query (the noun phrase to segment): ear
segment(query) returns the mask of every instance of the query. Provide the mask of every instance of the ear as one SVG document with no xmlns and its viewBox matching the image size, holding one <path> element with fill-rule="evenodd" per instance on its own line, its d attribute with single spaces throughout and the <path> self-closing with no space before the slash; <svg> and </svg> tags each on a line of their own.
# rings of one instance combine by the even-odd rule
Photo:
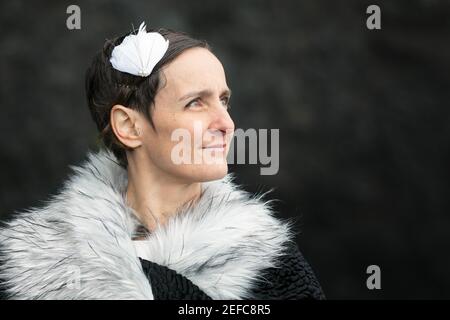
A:
<svg viewBox="0 0 450 320">
<path fill-rule="evenodd" d="M 111 110 L 110 121 L 112 129 L 118 140 L 126 146 L 132 148 L 136 148 L 142 145 L 142 131 L 139 127 L 139 117 L 138 112 L 122 105 L 114 105 Z"/>
</svg>

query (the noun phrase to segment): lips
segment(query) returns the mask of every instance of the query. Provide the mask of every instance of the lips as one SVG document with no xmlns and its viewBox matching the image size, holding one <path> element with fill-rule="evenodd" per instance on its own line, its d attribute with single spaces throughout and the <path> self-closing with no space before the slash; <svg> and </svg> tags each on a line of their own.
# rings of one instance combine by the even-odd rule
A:
<svg viewBox="0 0 450 320">
<path fill-rule="evenodd" d="M 202 148 L 204 149 L 225 149 L 226 145 L 227 144 L 215 144 L 213 145 L 208 146 Z"/>
</svg>

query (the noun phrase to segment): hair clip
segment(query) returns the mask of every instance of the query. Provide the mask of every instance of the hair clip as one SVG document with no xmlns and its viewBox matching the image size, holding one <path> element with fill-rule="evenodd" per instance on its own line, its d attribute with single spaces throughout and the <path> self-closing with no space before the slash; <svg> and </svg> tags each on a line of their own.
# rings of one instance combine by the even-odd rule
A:
<svg viewBox="0 0 450 320">
<path fill-rule="evenodd" d="M 137 76 L 145 77 L 151 74 L 153 69 L 162 58 L 168 49 L 169 43 L 159 32 L 147 32 L 145 22 L 142 22 L 137 33 L 138 34 L 131 34 L 125 37 L 120 45 L 116 46 L 112 51 L 110 61 L 114 69 Z"/>
</svg>

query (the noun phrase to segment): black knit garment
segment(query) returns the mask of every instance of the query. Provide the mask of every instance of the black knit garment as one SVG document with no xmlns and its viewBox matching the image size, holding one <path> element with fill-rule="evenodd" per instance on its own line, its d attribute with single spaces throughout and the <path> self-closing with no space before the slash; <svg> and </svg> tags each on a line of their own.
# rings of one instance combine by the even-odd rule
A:
<svg viewBox="0 0 450 320">
<path fill-rule="evenodd" d="M 297 245 L 291 245 L 288 249 L 286 254 L 281 257 L 279 267 L 266 269 L 263 273 L 263 277 L 264 281 L 260 281 L 253 290 L 253 295 L 254 299 L 263 300 L 324 300 L 325 296 L 321 287 L 312 269 L 297 247 Z"/>
<path fill-rule="evenodd" d="M 310 266 L 304 258 L 296 245 L 292 245 L 280 259 L 278 267 L 270 268 L 263 271 L 261 280 L 257 282 L 251 290 L 251 300 L 287 300 L 291 299 L 300 300 L 306 299 L 321 300 L 325 299 L 323 291 Z M 140 258 L 144 271 L 150 281 L 155 300 L 168 300 L 172 299 L 183 300 L 210 300 L 211 298 L 203 292 L 200 288 L 187 278 L 173 270 L 149 261 Z"/>
<path fill-rule="evenodd" d="M 212 299 L 208 296 L 187 278 L 173 270 L 150 261 L 140 258 L 141 263 L 145 274 L 150 281 L 155 301 L 156 300 L 210 300 Z"/>
</svg>

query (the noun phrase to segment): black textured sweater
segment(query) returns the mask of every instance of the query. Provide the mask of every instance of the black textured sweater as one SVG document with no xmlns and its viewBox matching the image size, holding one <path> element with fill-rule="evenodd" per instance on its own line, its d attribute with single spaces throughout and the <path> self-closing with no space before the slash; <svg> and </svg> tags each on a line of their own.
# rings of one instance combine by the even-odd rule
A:
<svg viewBox="0 0 450 320">
<path fill-rule="evenodd" d="M 251 299 L 260 300 L 268 300 L 311 299 L 320 300 L 325 299 L 322 289 L 313 271 L 297 247 L 293 245 L 281 258 L 279 268 L 270 268 L 265 270 L 261 281 L 251 290 L 252 294 Z M 155 300 L 212 300 L 209 296 L 203 292 L 200 288 L 187 278 L 175 271 L 147 260 L 140 259 L 145 274 L 150 281 Z"/>
</svg>

